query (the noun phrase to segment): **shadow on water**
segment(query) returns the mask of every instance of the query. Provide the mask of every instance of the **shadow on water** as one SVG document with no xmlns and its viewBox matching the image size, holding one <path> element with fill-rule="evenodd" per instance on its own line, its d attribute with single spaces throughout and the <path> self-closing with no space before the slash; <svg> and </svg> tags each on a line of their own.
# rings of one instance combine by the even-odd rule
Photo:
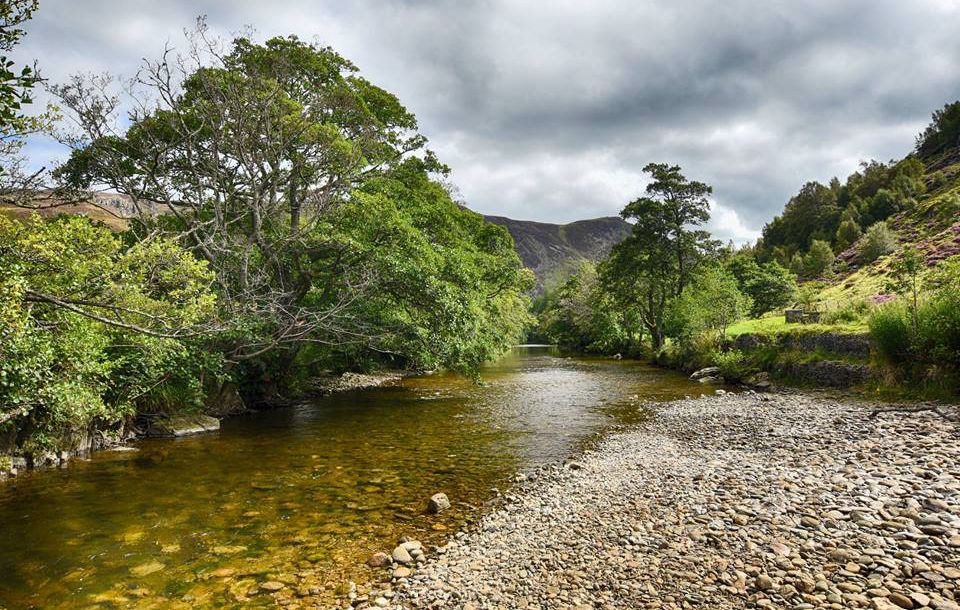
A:
<svg viewBox="0 0 960 610">
<path fill-rule="evenodd" d="M 481 386 L 459 377 L 442 374 L 413 378 L 376 390 L 340 394 L 294 408 L 257 413 L 224 421 L 220 433 L 170 441 L 142 441 L 135 452 L 105 452 L 61 470 L 32 472 L 0 487 L 0 608 L 129 608 L 224 607 L 243 599 L 252 606 L 273 604 L 268 596 L 248 596 L 261 581 L 298 573 L 326 599 L 346 580 L 367 580 L 373 573 L 362 564 L 373 551 L 390 549 L 401 535 L 434 542 L 465 523 L 517 471 L 561 459 L 611 428 L 636 423 L 644 417 L 643 401 L 672 399 L 699 392 L 701 387 L 679 375 L 634 362 L 594 358 L 561 358 L 551 347 L 521 347 L 484 369 Z M 455 506 L 438 517 L 423 514 L 427 497 L 444 490 Z"/>
</svg>

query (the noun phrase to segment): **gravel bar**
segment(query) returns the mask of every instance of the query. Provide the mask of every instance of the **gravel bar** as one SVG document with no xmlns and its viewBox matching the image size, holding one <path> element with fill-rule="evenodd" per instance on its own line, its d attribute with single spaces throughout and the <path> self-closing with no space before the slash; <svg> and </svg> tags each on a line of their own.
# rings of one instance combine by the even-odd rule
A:
<svg viewBox="0 0 960 610">
<path fill-rule="evenodd" d="M 656 416 L 638 429 L 612 436 L 574 462 L 549 468 L 511 493 L 474 528 L 456 535 L 445 546 L 429 550 L 425 563 L 387 579 L 368 594 L 354 599 L 351 606 L 413 609 L 560 608 L 593 609 L 620 608 L 874 608 L 960 609 L 960 425 L 935 413 L 884 413 L 872 418 L 870 405 L 796 394 L 763 395 L 747 393 L 683 400 L 655 406 Z"/>
</svg>

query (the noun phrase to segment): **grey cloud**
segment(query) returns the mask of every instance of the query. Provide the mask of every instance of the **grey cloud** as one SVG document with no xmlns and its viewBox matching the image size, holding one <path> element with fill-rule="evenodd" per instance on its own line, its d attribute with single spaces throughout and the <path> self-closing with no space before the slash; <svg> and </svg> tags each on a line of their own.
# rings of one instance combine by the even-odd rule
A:
<svg viewBox="0 0 960 610">
<path fill-rule="evenodd" d="M 369 78 L 396 93 L 417 114 L 431 144 L 454 169 L 454 178 L 468 203 L 479 211 L 547 221 L 567 221 L 590 216 L 614 214 L 643 188 L 642 166 L 652 160 L 681 164 L 689 176 L 713 184 L 718 207 L 714 228 L 722 238 L 749 239 L 807 179 L 824 180 L 853 171 L 859 159 L 899 157 L 907 152 L 934 108 L 959 97 L 960 4 L 954 0 L 827 1 L 636 2 L 628 0 L 560 1 L 369 0 L 347 3 L 330 0 L 135 2 L 44 0 L 20 57 L 37 57 L 49 75 L 59 79 L 74 71 L 107 69 L 130 74 L 142 55 L 155 56 L 168 38 L 174 42 L 197 14 L 208 14 L 211 27 L 226 35 L 252 23 L 264 37 L 292 33 L 329 44 L 354 61 Z"/>
</svg>

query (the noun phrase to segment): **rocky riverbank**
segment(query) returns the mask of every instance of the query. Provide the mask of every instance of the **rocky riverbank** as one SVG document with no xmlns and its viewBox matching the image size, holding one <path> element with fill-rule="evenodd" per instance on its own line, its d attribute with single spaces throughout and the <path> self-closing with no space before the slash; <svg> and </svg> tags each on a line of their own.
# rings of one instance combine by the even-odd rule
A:
<svg viewBox="0 0 960 610">
<path fill-rule="evenodd" d="M 116 423 L 105 429 L 92 428 L 78 432 L 64 447 L 38 454 L 23 454 L 18 451 L 15 433 L 0 435 L 0 481 L 17 476 L 20 472 L 31 469 L 63 467 L 76 458 L 84 458 L 97 451 L 113 449 L 132 450 L 128 443 L 148 437 L 174 438 L 219 430 L 219 420 L 250 412 L 234 386 L 228 385 L 230 391 L 223 391 L 206 405 L 205 413 L 179 413 L 131 417 L 126 421 Z M 338 393 L 373 388 L 401 380 L 413 372 L 397 370 L 370 374 L 348 372 L 319 376 L 309 380 L 305 394 L 294 399 L 286 398 L 264 402 L 262 408 L 278 408 L 294 406 L 309 398 L 316 398 Z"/>
<path fill-rule="evenodd" d="M 960 430 L 955 411 L 872 414 L 873 406 L 798 395 L 731 394 L 657 405 L 657 416 L 640 429 L 612 437 L 574 463 L 549 469 L 511 494 L 476 527 L 429 552 L 413 574 L 384 571 L 384 584 L 351 602 L 352 607 L 431 608 L 751 608 L 920 608 L 957 609 L 960 602 Z"/>
</svg>

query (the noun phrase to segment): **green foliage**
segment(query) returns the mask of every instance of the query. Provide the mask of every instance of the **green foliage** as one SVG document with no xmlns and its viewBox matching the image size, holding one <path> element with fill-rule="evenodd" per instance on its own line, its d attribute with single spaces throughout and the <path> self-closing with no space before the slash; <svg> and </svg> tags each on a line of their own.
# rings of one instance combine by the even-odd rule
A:
<svg viewBox="0 0 960 610">
<path fill-rule="evenodd" d="M 787 203 L 782 214 L 776 217 L 764 227 L 763 242 L 767 248 L 779 245 L 786 245 L 796 250 L 808 249 L 813 239 L 833 235 L 841 215 L 841 210 L 837 201 L 837 193 L 832 189 L 817 182 L 809 182 L 801 188 L 800 192 Z"/>
<path fill-rule="evenodd" d="M 917 137 L 916 150 L 921 157 L 928 158 L 940 153 L 952 147 L 960 147 L 960 101 L 955 101 L 946 105 L 933 113 L 931 122 L 921 134 Z"/>
<path fill-rule="evenodd" d="M 478 366 L 517 341 L 530 322 L 524 292 L 531 284 L 506 231 L 459 207 L 433 177 L 449 171 L 425 147 L 414 116 L 393 95 L 360 77 L 355 66 L 330 48 L 305 43 L 293 36 L 259 43 L 238 38 L 226 54 L 205 53 L 202 43 L 174 68 L 164 62 L 146 64 L 133 107 L 150 109 L 133 115 L 130 125 L 110 123 L 116 103 L 83 78 L 55 89 L 76 116 L 89 142 L 55 173 L 68 186 L 81 189 L 100 184 L 131 196 L 138 211 L 131 227 L 137 238 L 158 232 L 178 241 L 207 262 L 216 276 L 222 316 L 231 327 L 216 337 L 217 349 L 237 365 L 245 391 L 283 393 L 286 380 L 304 376 L 295 366 L 361 368 L 382 362 L 397 366 L 451 369 L 475 376 Z M 172 213 L 157 217 L 151 210 L 162 205 Z M 209 37 L 201 21 L 198 41 Z"/>
<path fill-rule="evenodd" d="M 869 325 L 876 350 L 882 361 L 899 374 L 905 381 L 919 385 L 946 379 L 956 382 L 960 369 L 960 289 L 955 281 L 941 282 L 944 278 L 956 279 L 960 271 L 960 265 L 950 265 L 932 284 L 933 290 L 917 303 L 898 301 L 881 306 L 870 316 Z M 954 386 L 953 391 L 960 389 Z"/>
<path fill-rule="evenodd" d="M 0 69 L 0 136 L 6 137 L 12 132 L 21 132 L 25 130 L 26 120 L 20 113 L 23 106 L 32 102 L 31 91 L 34 85 L 40 80 L 33 66 L 23 66 L 18 70 L 11 59 L 7 58 L 7 53 L 11 52 L 23 36 L 25 32 L 18 26 L 31 18 L 38 5 L 38 0 L 8 0 L 0 4 Z"/>
<path fill-rule="evenodd" d="M 43 187 L 44 171 L 35 172 L 30 169 L 22 153 L 28 135 L 50 130 L 56 117 L 56 109 L 50 105 L 44 113 L 29 115 L 23 110 L 33 102 L 32 90 L 42 80 L 35 66 L 27 65 L 18 68 L 8 54 L 13 51 L 26 32 L 19 26 L 31 18 L 38 5 L 37 0 L 11 0 L 0 3 L 0 199 L 4 203 L 20 203 L 31 196 L 33 192 Z"/>
<path fill-rule="evenodd" d="M 639 335 L 627 330 L 636 326 L 631 320 L 630 312 L 618 309 L 604 292 L 598 282 L 596 267 L 590 263 L 582 263 L 578 271 L 548 297 L 546 306 L 540 318 L 540 330 L 553 342 L 566 348 L 578 351 L 606 353 L 633 353 L 638 349 Z"/>
<path fill-rule="evenodd" d="M 881 221 L 908 207 L 909 201 L 904 195 L 888 189 L 880 189 L 868 203 L 863 211 L 863 219 L 868 223 Z"/>
<path fill-rule="evenodd" d="M 803 266 L 804 276 L 810 278 L 816 278 L 821 277 L 830 273 L 835 257 L 829 243 L 823 240 L 815 239 L 812 243 L 809 251 L 803 259 Z"/>
<path fill-rule="evenodd" d="M 910 311 L 915 324 L 919 301 L 919 295 L 921 287 L 921 274 L 925 269 L 923 257 L 916 248 L 909 246 L 904 248 L 899 257 L 894 260 L 890 268 L 891 273 L 885 284 L 885 289 L 892 293 L 907 297 L 909 301 Z"/>
<path fill-rule="evenodd" d="M 723 378 L 728 382 L 737 382 L 743 380 L 756 371 L 755 367 L 741 350 L 732 350 L 716 352 L 713 357 L 713 364 L 718 367 Z"/>
<path fill-rule="evenodd" d="M 789 268 L 790 272 L 797 276 L 805 275 L 806 271 L 806 265 L 804 256 L 800 252 L 796 252 L 790 259 L 789 264 Z"/>
<path fill-rule="evenodd" d="M 821 323 L 831 325 L 853 324 L 863 322 L 866 318 L 870 311 L 870 303 L 865 299 L 855 299 L 845 302 L 840 306 L 823 313 L 821 317 Z"/>
<path fill-rule="evenodd" d="M 895 234 L 883 220 L 872 225 L 868 228 L 861 241 L 860 255 L 859 256 L 861 263 L 867 264 L 876 260 L 882 256 L 892 253 L 896 249 L 897 241 Z"/>
<path fill-rule="evenodd" d="M 760 260 L 776 259 L 802 274 L 802 259 L 797 260 L 795 266 L 790 262 L 795 253 L 808 251 L 815 240 L 821 240 L 835 247 L 835 251 L 842 251 L 855 242 L 861 228 L 882 220 L 916 205 L 916 199 L 926 192 L 924 177 L 925 166 L 919 159 L 909 157 L 899 162 L 887 164 L 874 161 L 862 163 L 859 171 L 851 174 L 843 184 L 834 177 L 829 187 L 815 182 L 808 183 L 786 205 L 783 213 L 765 226 L 762 238 L 758 246 Z"/>
<path fill-rule="evenodd" d="M 839 251 L 845 250 L 854 244 L 861 237 L 862 233 L 861 229 L 858 223 L 853 220 L 848 219 L 841 222 L 837 230 L 835 237 L 835 242 Z"/>
<path fill-rule="evenodd" d="M 727 327 L 745 315 L 751 308 L 751 300 L 740 292 L 736 277 L 725 268 L 715 265 L 701 266 L 691 283 L 686 286 L 680 296 L 669 303 L 665 318 L 666 324 L 665 328 L 667 336 L 682 341 L 689 341 L 692 337 L 706 333 L 716 334 L 722 339 Z"/>
<path fill-rule="evenodd" d="M 790 304 L 797 289 L 796 277 L 774 260 L 759 265 L 752 256 L 735 256 L 727 263 L 727 267 L 736 277 L 740 291 L 750 299 L 751 305 L 749 312 L 750 316 L 756 318 L 776 309 L 784 307 Z"/>
<path fill-rule="evenodd" d="M 475 375 L 479 366 L 517 343 L 532 320 L 527 316 L 528 301 L 521 293 L 533 285 L 531 273 L 523 268 L 508 232 L 502 227 L 485 222 L 481 216 L 457 205 L 442 186 L 430 179 L 422 161 L 412 158 L 386 175 L 370 181 L 346 204 L 327 217 L 320 230 L 336 239 L 339 252 L 348 252 L 354 263 L 341 271 L 348 275 L 339 281 L 358 283 L 368 276 L 374 284 L 368 297 L 353 304 L 347 311 L 376 332 L 378 349 L 395 354 L 411 366 L 431 369 L 440 367 Z M 320 285 L 333 283 L 333 277 Z M 366 349 L 354 350 L 354 356 Z"/>
<path fill-rule="evenodd" d="M 204 372 L 216 373 L 220 360 L 205 357 L 188 341 L 211 321 L 217 300 L 209 289 L 213 277 L 205 265 L 170 241 L 159 239 L 127 245 L 117 236 L 81 217 L 64 217 L 45 223 L 35 216 L 23 223 L 0 216 L 0 425 L 17 429 L 23 450 L 34 451 L 65 446 L 74 432 L 85 431 L 93 422 L 117 422 L 153 400 L 166 387 L 193 386 L 192 401 L 202 397 L 195 382 Z"/>
<path fill-rule="evenodd" d="M 949 179 L 945 173 L 942 170 L 938 170 L 931 175 L 930 181 L 932 190 L 937 190 L 949 184 Z"/>
<path fill-rule="evenodd" d="M 819 286 L 813 283 L 807 283 L 800 287 L 796 294 L 795 305 L 806 311 L 813 311 L 817 309 L 819 304 Z"/>
</svg>

